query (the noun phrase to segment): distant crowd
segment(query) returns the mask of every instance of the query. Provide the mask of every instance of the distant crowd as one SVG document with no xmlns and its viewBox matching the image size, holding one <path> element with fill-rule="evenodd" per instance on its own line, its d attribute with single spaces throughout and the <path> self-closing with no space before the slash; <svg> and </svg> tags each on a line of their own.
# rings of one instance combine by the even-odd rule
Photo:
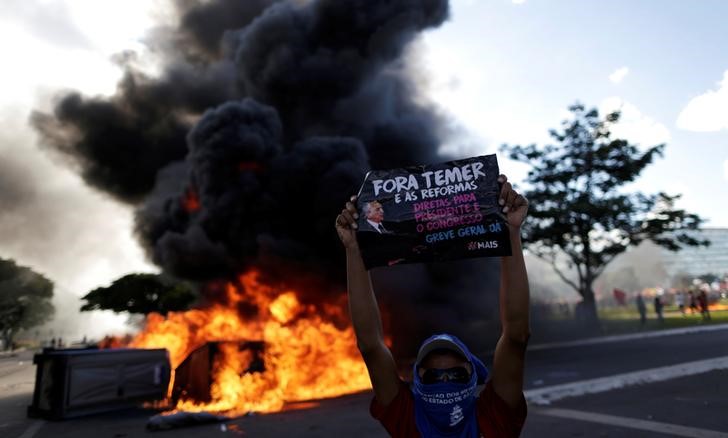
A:
<svg viewBox="0 0 728 438">
<path fill-rule="evenodd" d="M 678 291 L 674 293 L 674 303 L 683 316 L 687 316 L 687 309 L 692 314 L 700 313 L 704 321 L 709 321 L 711 318 L 709 307 L 709 297 L 704 288 L 697 291 L 692 290 L 684 291 Z M 658 323 L 664 323 L 663 311 L 665 306 L 663 295 L 656 293 L 652 301 Z M 647 320 L 647 305 L 641 292 L 636 295 L 636 304 L 640 317 L 641 326 L 645 324 Z"/>
</svg>

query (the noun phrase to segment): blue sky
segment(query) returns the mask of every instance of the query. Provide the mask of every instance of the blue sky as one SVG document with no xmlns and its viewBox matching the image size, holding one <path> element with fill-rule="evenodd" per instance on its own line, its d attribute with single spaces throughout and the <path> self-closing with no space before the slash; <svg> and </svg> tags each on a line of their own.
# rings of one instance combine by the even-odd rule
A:
<svg viewBox="0 0 728 438">
<path fill-rule="evenodd" d="M 633 188 L 650 192 L 684 193 L 680 206 L 710 219 L 709 226 L 728 227 L 728 53 L 728 0 L 673 1 L 452 0 L 452 19 L 414 44 L 409 58 L 424 97 L 438 103 L 462 129 L 442 148 L 462 156 L 495 152 L 501 143 L 548 142 L 547 129 L 558 127 L 569 105 L 577 101 L 602 108 L 622 107 L 624 115 L 619 133 L 646 146 L 667 141 L 665 157 L 649 168 Z M 74 171 L 37 147 L 37 137 L 26 122 L 32 108 L 50 108 L 50 97 L 59 89 L 77 89 L 87 94 L 112 94 L 121 73 L 110 57 L 127 49 L 138 51 L 142 61 L 151 56 L 144 46 L 144 36 L 151 26 L 170 22 L 170 0 L 4 0 L 0 18 L 0 48 L 4 61 L 0 93 L 0 157 L 23 179 L 25 202 L 0 214 L 0 256 L 11 257 L 44 273 L 57 282 L 61 297 L 81 295 L 128 272 L 153 271 L 132 235 L 132 210 L 85 186 Z M 123 319 L 106 315 L 88 323 L 74 317 L 77 323 L 106 332 L 110 326 L 123 327 Z M 516 183 L 523 177 L 526 167 L 501 158 L 501 167 Z M 76 301 L 63 300 L 75 314 Z M 0 174 L 0 184 L 12 178 Z"/>
<path fill-rule="evenodd" d="M 692 100 L 712 91 L 717 92 L 728 66 L 728 2 L 718 1 L 542 1 L 528 0 L 518 3 L 507 1 L 453 0 L 451 20 L 441 28 L 429 33 L 420 51 L 432 76 L 428 89 L 435 100 L 446 107 L 474 136 L 465 149 L 461 143 L 453 146 L 460 154 L 494 152 L 501 143 L 541 143 L 548 141 L 547 129 L 558 127 L 568 105 L 578 100 L 590 106 L 613 109 L 618 101 L 624 109 L 624 136 L 645 146 L 666 142 L 665 157 L 650 167 L 634 188 L 652 192 L 684 193 L 680 205 L 710 219 L 709 226 L 728 227 L 728 209 L 723 208 L 728 193 L 728 79 L 713 99 L 698 101 L 679 124 L 680 116 Z M 502 168 L 521 178 L 525 169 L 502 160 Z M 722 115 L 710 123 L 699 123 L 711 113 Z M 618 82 L 609 77 L 620 69 L 625 73 Z"/>
</svg>

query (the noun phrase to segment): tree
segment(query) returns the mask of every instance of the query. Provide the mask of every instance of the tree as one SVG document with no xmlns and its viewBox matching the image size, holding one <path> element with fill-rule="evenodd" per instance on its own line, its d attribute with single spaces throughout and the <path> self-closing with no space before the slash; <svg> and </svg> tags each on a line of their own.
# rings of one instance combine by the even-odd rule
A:
<svg viewBox="0 0 728 438">
<path fill-rule="evenodd" d="M 14 336 L 21 330 L 31 328 L 45 323 L 53 316 L 54 308 L 52 301 L 54 285 L 49 279 L 27 267 L 19 266 L 12 260 L 6 259 L 0 259 L 0 335 L 3 341 L 4 348 L 9 348 L 12 344 Z"/>
<path fill-rule="evenodd" d="M 664 144 L 653 146 L 643 151 L 626 140 L 612 138 L 611 127 L 620 120 L 620 112 L 614 112 L 601 119 L 596 109 L 587 110 L 579 103 L 569 107 L 573 118 L 562 122 L 562 131 L 551 130 L 550 134 L 556 143 L 540 147 L 536 145 L 518 146 L 503 145 L 501 149 L 512 159 L 532 165 L 526 180 L 528 187 L 525 194 L 531 202 L 530 219 L 524 230 L 527 247 L 532 254 L 549 262 L 562 280 L 576 290 L 582 298 L 577 308 L 577 316 L 593 329 L 599 328 L 593 289 L 593 283 L 611 260 L 631 246 L 648 239 L 669 250 L 677 251 L 684 245 L 707 245 L 708 241 L 700 240 L 690 232 L 699 229 L 702 219 L 697 215 L 675 208 L 675 202 L 681 195 L 626 193 L 622 187 L 635 180 L 657 156 L 662 156 Z M 563 266 L 576 272 L 576 279 L 568 275 Z"/>
<path fill-rule="evenodd" d="M 717 275 L 712 273 L 707 273 L 699 276 L 698 275 L 698 279 L 704 283 L 711 284 L 715 282 L 719 282 L 721 278 Z"/>
<path fill-rule="evenodd" d="M 110 286 L 94 289 L 82 298 L 86 303 L 81 307 L 81 311 L 104 310 L 111 310 L 115 312 L 124 312 L 146 314 L 153 312 L 164 314 L 170 311 L 186 310 L 198 296 L 187 283 L 177 282 L 165 276 L 154 274 L 128 274 L 114 281 Z"/>
</svg>

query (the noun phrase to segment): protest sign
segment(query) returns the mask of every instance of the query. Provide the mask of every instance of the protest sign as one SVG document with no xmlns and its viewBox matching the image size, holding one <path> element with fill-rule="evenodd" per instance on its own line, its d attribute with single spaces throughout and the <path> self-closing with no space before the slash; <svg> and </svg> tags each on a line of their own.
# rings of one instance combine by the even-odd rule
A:
<svg viewBox="0 0 728 438">
<path fill-rule="evenodd" d="M 497 180 L 499 173 L 496 155 L 488 155 L 442 163 L 379 171 L 372 171 L 367 174 L 358 195 L 357 206 L 359 213 L 357 236 L 366 267 L 389 266 L 396 264 L 452 260 L 475 257 L 511 255 L 510 241 L 506 222 L 498 204 L 500 190 Z"/>
</svg>

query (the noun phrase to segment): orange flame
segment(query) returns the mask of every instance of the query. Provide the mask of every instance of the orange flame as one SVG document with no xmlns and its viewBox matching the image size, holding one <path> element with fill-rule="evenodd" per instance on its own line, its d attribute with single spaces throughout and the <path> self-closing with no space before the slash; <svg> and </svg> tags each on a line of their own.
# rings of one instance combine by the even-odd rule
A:
<svg viewBox="0 0 728 438">
<path fill-rule="evenodd" d="M 332 305 L 302 305 L 295 291 L 280 291 L 259 282 L 257 272 L 253 271 L 240 276 L 241 288 L 231 284 L 227 285 L 225 304 L 215 304 L 205 309 L 169 313 L 166 318 L 156 314 L 148 315 L 146 329 L 132 341 L 131 346 L 141 348 L 167 348 L 174 369 L 194 350 L 210 341 L 233 341 L 219 344 L 219 352 L 213 365 L 211 395 L 211 403 L 201 403 L 190 400 L 180 400 L 175 409 L 190 411 L 205 411 L 239 415 L 249 412 L 272 412 L 281 410 L 286 403 L 336 396 L 368 389 L 370 385 L 365 366 L 357 349 L 354 333 L 350 326 L 341 328 L 332 322 L 343 320 L 342 308 Z M 265 346 L 262 356 L 265 370 L 261 372 L 246 372 L 254 357 L 249 350 L 240 351 L 234 341 L 262 340 Z M 258 309 L 257 315 L 247 318 L 242 317 L 235 309 L 236 305 L 243 302 Z"/>
<path fill-rule="evenodd" d="M 201 208 L 199 197 L 197 193 L 193 188 L 189 188 L 185 193 L 184 197 L 182 200 L 182 205 L 185 210 L 190 213 L 197 211 Z"/>
<path fill-rule="evenodd" d="M 263 167 L 260 163 L 249 161 L 243 161 L 238 164 L 238 169 L 241 171 L 251 171 L 255 173 L 259 173 L 263 171 Z"/>
</svg>

